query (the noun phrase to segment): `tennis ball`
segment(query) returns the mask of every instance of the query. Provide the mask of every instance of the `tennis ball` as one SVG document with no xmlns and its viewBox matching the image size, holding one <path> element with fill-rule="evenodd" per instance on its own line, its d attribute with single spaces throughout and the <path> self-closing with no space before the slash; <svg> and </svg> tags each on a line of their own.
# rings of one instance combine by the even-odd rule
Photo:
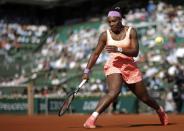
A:
<svg viewBox="0 0 184 131">
<path fill-rule="evenodd" d="M 164 38 L 161 36 L 157 36 L 155 39 L 155 43 L 158 44 L 163 44 L 164 42 Z"/>
</svg>

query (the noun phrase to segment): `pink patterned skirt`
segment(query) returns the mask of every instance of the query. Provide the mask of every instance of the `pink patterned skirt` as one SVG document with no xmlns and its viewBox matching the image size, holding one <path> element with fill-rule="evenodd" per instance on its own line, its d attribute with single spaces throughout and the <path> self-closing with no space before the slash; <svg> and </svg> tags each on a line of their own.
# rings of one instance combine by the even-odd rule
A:
<svg viewBox="0 0 184 131">
<path fill-rule="evenodd" d="M 143 79 L 142 74 L 140 70 L 137 66 L 136 62 L 134 61 L 132 57 L 124 57 L 123 55 L 123 57 L 119 55 L 111 55 L 110 59 L 105 63 L 104 68 L 104 72 L 106 76 L 111 74 L 118 73 L 122 74 L 122 77 L 125 82 L 129 84 L 137 83 L 138 82 L 142 80 Z"/>
</svg>

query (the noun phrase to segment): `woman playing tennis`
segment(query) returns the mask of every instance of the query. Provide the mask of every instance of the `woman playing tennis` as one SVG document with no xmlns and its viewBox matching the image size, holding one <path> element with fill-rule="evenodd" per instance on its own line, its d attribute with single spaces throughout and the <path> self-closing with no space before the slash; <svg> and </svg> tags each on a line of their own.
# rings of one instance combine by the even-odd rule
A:
<svg viewBox="0 0 184 131">
<path fill-rule="evenodd" d="M 130 27 L 123 25 L 121 21 L 122 19 L 122 15 L 120 9 L 120 7 L 116 7 L 108 12 L 108 16 L 107 19 L 110 27 L 111 28 L 101 34 L 96 48 L 92 54 L 84 71 L 83 79 L 89 79 L 89 75 L 90 71 L 96 62 L 103 49 L 105 49 L 109 54 L 109 58 L 104 66 L 104 72 L 107 78 L 108 93 L 101 98 L 95 110 L 87 120 L 84 124 L 84 128 L 96 128 L 95 123 L 98 117 L 118 96 L 121 90 L 123 82 L 139 99 L 152 108 L 156 111 L 158 115 L 162 125 L 168 125 L 168 117 L 161 106 L 159 106 L 157 102 L 150 97 L 145 86 L 143 82 L 143 78 L 140 70 L 137 66 L 133 58 L 137 56 L 139 51 L 139 47 L 137 35 L 135 28 Z"/>
</svg>

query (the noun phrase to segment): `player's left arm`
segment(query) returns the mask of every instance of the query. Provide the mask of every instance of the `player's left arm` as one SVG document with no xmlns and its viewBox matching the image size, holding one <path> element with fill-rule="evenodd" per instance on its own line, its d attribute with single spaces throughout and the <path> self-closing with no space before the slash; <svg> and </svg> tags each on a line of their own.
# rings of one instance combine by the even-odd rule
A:
<svg viewBox="0 0 184 131">
<path fill-rule="evenodd" d="M 132 28 L 130 32 L 130 37 L 129 35 L 130 39 L 130 44 L 129 48 L 123 49 L 122 52 L 124 54 L 131 57 L 135 57 L 138 56 L 139 50 L 139 45 L 138 41 L 137 32 L 135 28 Z"/>
</svg>

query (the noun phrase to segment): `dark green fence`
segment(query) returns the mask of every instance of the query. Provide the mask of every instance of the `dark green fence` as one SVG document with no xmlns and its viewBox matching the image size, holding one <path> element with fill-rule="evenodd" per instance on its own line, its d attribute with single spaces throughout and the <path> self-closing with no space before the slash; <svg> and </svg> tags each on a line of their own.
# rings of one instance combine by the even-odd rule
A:
<svg viewBox="0 0 184 131">
<path fill-rule="evenodd" d="M 18 114 L 26 114 L 28 109 L 27 100 L 26 98 L 20 98 L 16 99 L 10 98 L 1 98 L 0 101 L 0 111 L 1 115 L 3 113 L 9 114 L 9 113 L 13 114 L 17 113 Z M 91 113 L 95 108 L 98 102 L 99 98 L 99 96 L 89 96 L 83 97 L 77 96 L 72 103 L 68 113 Z M 57 113 L 60 105 L 62 104 L 63 100 L 63 98 L 50 98 L 44 97 L 46 98 L 34 98 L 34 112 L 35 114 L 52 113 Z M 120 96 L 118 100 L 117 107 L 117 111 L 124 111 L 127 113 L 137 113 L 138 107 L 138 102 L 136 98 L 134 96 L 130 95 L 131 96 Z"/>
</svg>

